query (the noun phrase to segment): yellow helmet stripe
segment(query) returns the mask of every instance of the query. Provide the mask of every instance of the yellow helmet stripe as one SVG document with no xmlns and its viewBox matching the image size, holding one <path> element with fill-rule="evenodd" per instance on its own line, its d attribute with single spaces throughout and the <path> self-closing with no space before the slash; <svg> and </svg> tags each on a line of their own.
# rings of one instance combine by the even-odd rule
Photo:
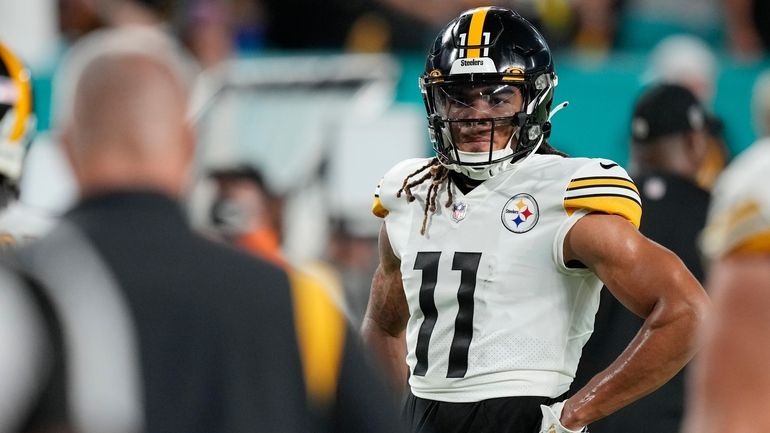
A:
<svg viewBox="0 0 770 433">
<path fill-rule="evenodd" d="M 484 24 L 487 13 L 490 8 L 488 7 L 484 7 L 476 10 L 472 15 L 468 37 L 468 46 L 480 46 L 482 42 L 482 36 Z M 479 58 L 481 50 L 477 48 L 467 50 L 467 58 Z"/>
<path fill-rule="evenodd" d="M 0 44 L 0 56 L 6 65 L 11 78 L 18 88 L 19 94 L 19 98 L 16 104 L 16 121 L 11 130 L 10 137 L 10 142 L 16 142 L 24 136 L 28 118 L 32 110 L 32 95 L 29 74 L 24 66 L 15 55 L 2 44 Z"/>
</svg>

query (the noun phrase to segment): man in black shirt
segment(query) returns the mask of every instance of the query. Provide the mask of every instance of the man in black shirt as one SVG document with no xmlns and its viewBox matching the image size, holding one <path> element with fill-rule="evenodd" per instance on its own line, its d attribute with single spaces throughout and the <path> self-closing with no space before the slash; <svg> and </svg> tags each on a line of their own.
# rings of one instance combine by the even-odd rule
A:
<svg viewBox="0 0 770 433">
<path fill-rule="evenodd" d="M 178 203 L 188 185 L 193 153 L 193 133 L 186 116 L 189 87 L 174 44 L 158 31 L 139 27 L 109 31 L 83 39 L 64 66 L 62 140 L 80 188 L 81 200 L 50 235 L 20 251 L 15 262 L 0 270 L 0 312 L 17 312 L 0 317 L 0 346 L 8 348 L 0 357 L 0 431 L 155 432 L 399 432 L 389 400 L 368 367 L 356 342 L 324 293 L 311 286 L 291 286 L 282 269 L 192 233 Z"/>
<path fill-rule="evenodd" d="M 709 192 L 696 185 L 696 176 L 708 152 L 707 133 L 707 113 L 691 92 L 683 87 L 671 84 L 660 84 L 645 90 L 636 103 L 631 124 L 631 174 L 639 189 L 644 211 L 639 229 L 644 235 L 666 247 L 678 255 L 696 278 L 703 282 L 703 270 L 697 247 L 697 238 L 705 223 L 710 197 Z M 591 425 L 591 433 L 644 433 L 675 433 L 679 431 L 683 413 L 684 369 L 654 393 Z M 595 374 L 607 367 L 625 347 L 638 330 L 642 320 L 623 307 L 617 300 L 603 291 L 593 336 L 585 346 L 573 387 L 577 389 Z"/>
</svg>

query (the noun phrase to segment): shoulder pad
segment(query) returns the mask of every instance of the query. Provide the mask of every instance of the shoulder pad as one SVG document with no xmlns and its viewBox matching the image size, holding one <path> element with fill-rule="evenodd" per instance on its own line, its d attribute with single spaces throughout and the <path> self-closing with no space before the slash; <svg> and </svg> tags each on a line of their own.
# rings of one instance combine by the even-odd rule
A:
<svg viewBox="0 0 770 433">
<path fill-rule="evenodd" d="M 701 236 L 701 248 L 705 256 L 712 260 L 733 253 L 770 253 L 770 188 L 765 186 L 767 173 L 770 168 L 770 139 L 764 139 L 755 143 L 735 158 L 720 176 L 712 193 L 712 200 L 706 227 Z"/>
<path fill-rule="evenodd" d="M 389 210 L 384 207 L 380 198 L 380 194 L 382 185 L 384 178 L 383 177 L 378 184 L 375 190 L 373 202 L 372 207 L 372 213 L 376 216 L 380 218 L 384 218 L 389 214 Z"/>
<path fill-rule="evenodd" d="M 580 167 L 573 175 L 564 192 L 564 209 L 570 215 L 578 210 L 583 209 L 593 212 L 598 212 L 622 216 L 638 228 L 640 223 L 642 208 L 638 189 L 625 170 L 616 163 L 605 159 L 590 159 L 588 163 Z"/>
<path fill-rule="evenodd" d="M 416 158 L 406 160 L 397 164 L 386 173 L 380 181 L 375 190 L 372 207 L 372 211 L 377 217 L 384 218 L 399 204 L 396 194 L 401 187 L 405 178 L 410 175 L 420 170 L 421 167 L 426 168 L 432 159 L 428 158 Z M 405 205 L 407 200 L 400 199 Z"/>
</svg>

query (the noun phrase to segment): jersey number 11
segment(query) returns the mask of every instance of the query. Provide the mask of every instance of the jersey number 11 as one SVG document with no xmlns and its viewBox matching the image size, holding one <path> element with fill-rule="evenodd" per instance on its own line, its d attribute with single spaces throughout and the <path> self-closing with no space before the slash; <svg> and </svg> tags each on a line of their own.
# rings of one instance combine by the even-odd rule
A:
<svg viewBox="0 0 770 433">
<path fill-rule="evenodd" d="M 455 252 L 453 257 L 452 270 L 461 271 L 460 278 L 460 284 L 457 295 L 459 309 L 455 321 L 455 329 L 449 353 L 447 378 L 461 378 L 465 376 L 468 366 L 468 354 L 473 332 L 474 296 L 478 268 L 482 254 L 473 252 Z M 415 352 L 417 362 L 412 373 L 417 376 L 425 376 L 428 369 L 428 353 L 430 338 L 437 320 L 438 314 L 434 298 L 434 293 L 438 278 L 439 260 L 442 252 L 418 252 L 413 269 L 422 271 L 422 278 L 419 296 L 419 307 L 425 317 L 420 327 Z"/>
</svg>

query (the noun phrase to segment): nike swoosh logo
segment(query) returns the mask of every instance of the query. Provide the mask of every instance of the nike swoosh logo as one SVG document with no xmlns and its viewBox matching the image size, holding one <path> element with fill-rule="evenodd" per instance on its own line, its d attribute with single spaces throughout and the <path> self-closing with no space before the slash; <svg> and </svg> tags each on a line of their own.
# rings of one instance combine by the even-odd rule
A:
<svg viewBox="0 0 770 433">
<path fill-rule="evenodd" d="M 603 163 L 600 162 L 600 166 L 605 169 L 610 169 L 613 167 L 615 167 L 619 165 L 616 163 L 607 164 Z"/>
</svg>

